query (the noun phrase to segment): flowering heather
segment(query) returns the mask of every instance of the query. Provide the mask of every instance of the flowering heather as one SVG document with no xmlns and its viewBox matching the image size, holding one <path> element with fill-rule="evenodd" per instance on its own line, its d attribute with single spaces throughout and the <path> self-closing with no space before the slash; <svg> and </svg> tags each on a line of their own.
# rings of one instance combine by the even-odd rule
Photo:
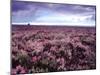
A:
<svg viewBox="0 0 100 75">
<path fill-rule="evenodd" d="M 47 26 L 41 27 L 43 26 L 38 27 L 34 26 L 18 26 L 14 25 L 12 31 L 12 38 L 11 42 L 12 56 L 11 61 L 12 59 L 12 75 L 21 74 L 23 74 L 28 73 L 26 74 L 35 73 L 53 72 L 64 71 L 82 70 L 95 69 L 96 67 L 96 35 L 95 28 L 91 27 L 62 27 L 54 27 L 50 26 L 46 27 Z M 24 29 L 24 27 L 26 28 L 28 29 Z"/>
</svg>

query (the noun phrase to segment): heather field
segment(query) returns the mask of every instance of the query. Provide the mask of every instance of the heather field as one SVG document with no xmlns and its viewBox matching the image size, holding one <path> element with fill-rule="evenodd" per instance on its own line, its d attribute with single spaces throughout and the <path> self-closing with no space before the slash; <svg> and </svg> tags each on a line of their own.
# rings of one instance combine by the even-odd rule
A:
<svg viewBox="0 0 100 75">
<path fill-rule="evenodd" d="M 96 34 L 95 27 L 78 27 L 60 26 L 34 26 L 16 25 L 12 25 L 11 40 L 11 60 L 12 64 L 11 68 L 12 72 L 12 75 L 21 74 L 23 74 L 28 73 L 26 74 L 35 73 L 54 72 L 65 71 L 82 70 L 96 69 Z"/>
</svg>

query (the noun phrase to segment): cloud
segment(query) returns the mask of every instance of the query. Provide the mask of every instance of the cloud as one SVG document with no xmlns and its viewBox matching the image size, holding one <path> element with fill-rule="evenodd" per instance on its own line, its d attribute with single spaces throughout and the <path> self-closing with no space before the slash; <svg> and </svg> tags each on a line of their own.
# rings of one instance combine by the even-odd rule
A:
<svg viewBox="0 0 100 75">
<path fill-rule="evenodd" d="M 12 22 L 15 23 L 13 22 L 18 23 L 26 23 L 24 22 L 29 23 L 27 22 L 35 23 L 39 23 L 37 22 L 42 23 L 60 23 L 64 24 L 62 23 L 71 24 L 69 25 L 74 24 L 72 25 L 76 24 L 80 24 L 80 25 L 84 24 L 85 26 L 85 24 L 89 25 L 90 24 L 95 25 L 95 16 L 96 18 L 95 13 L 96 15 L 95 10 L 95 6 L 81 5 L 64 4 L 48 3 L 33 2 L 13 1 L 12 6 Z"/>
<path fill-rule="evenodd" d="M 92 23 L 91 21 L 91 17 L 93 16 L 88 15 L 90 16 L 81 16 L 75 15 L 71 15 L 67 14 L 67 15 L 62 14 L 64 15 L 60 14 L 56 14 L 58 13 L 52 14 L 50 15 L 50 12 L 49 15 L 49 16 L 42 16 L 37 19 L 37 20 L 31 22 L 33 22 L 37 23 L 35 22 L 39 23 L 37 22 L 42 23 L 43 21 L 43 23 L 47 22 L 48 23 L 60 23 L 64 24 L 62 23 L 66 24 L 65 23 L 70 25 L 73 24 L 87 24 L 88 25 Z M 58 18 L 58 16 L 59 16 L 59 17 Z"/>
<path fill-rule="evenodd" d="M 27 4 L 28 3 L 23 2 L 19 1 L 21 2 L 16 1 L 12 1 L 12 6 L 11 4 L 12 10 L 12 12 L 16 12 L 22 10 L 27 10 L 28 9 Z"/>
</svg>

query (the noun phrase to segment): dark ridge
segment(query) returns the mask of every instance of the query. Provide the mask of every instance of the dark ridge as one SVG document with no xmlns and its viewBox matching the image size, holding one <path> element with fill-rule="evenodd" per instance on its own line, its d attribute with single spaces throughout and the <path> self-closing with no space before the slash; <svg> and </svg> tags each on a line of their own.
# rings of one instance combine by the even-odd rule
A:
<svg viewBox="0 0 100 75">
<path fill-rule="evenodd" d="M 91 27 L 87 26 L 89 27 L 81 26 L 63 26 L 65 25 L 57 26 L 59 25 L 55 26 L 53 26 L 47 25 L 49 26 L 45 25 L 12 25 L 11 29 L 13 30 L 11 31 L 22 30 L 42 30 L 40 29 L 44 30 L 42 29 L 47 30 L 52 30 L 59 29 L 63 30 L 64 28 L 64 30 L 69 29 L 74 29 L 72 28 L 81 29 L 93 29 L 93 30 L 97 27 Z"/>
</svg>

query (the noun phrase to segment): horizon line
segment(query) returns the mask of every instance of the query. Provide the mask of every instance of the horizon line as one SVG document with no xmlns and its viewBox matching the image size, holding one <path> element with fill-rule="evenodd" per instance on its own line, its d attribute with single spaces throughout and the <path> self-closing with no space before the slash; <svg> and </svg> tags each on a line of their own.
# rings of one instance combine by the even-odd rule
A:
<svg viewBox="0 0 100 75">
<path fill-rule="evenodd" d="M 13 25 L 29 25 L 27 24 L 31 25 L 35 25 L 39 26 L 37 25 L 46 26 L 56 26 L 54 25 L 59 26 L 63 26 L 61 25 L 68 26 L 78 26 L 82 27 L 80 26 L 85 27 L 96 27 L 96 25 L 92 24 L 94 25 L 90 24 L 92 25 L 88 24 L 73 24 L 61 23 L 32 23 L 28 22 L 30 23 L 10 23 Z"/>
</svg>

